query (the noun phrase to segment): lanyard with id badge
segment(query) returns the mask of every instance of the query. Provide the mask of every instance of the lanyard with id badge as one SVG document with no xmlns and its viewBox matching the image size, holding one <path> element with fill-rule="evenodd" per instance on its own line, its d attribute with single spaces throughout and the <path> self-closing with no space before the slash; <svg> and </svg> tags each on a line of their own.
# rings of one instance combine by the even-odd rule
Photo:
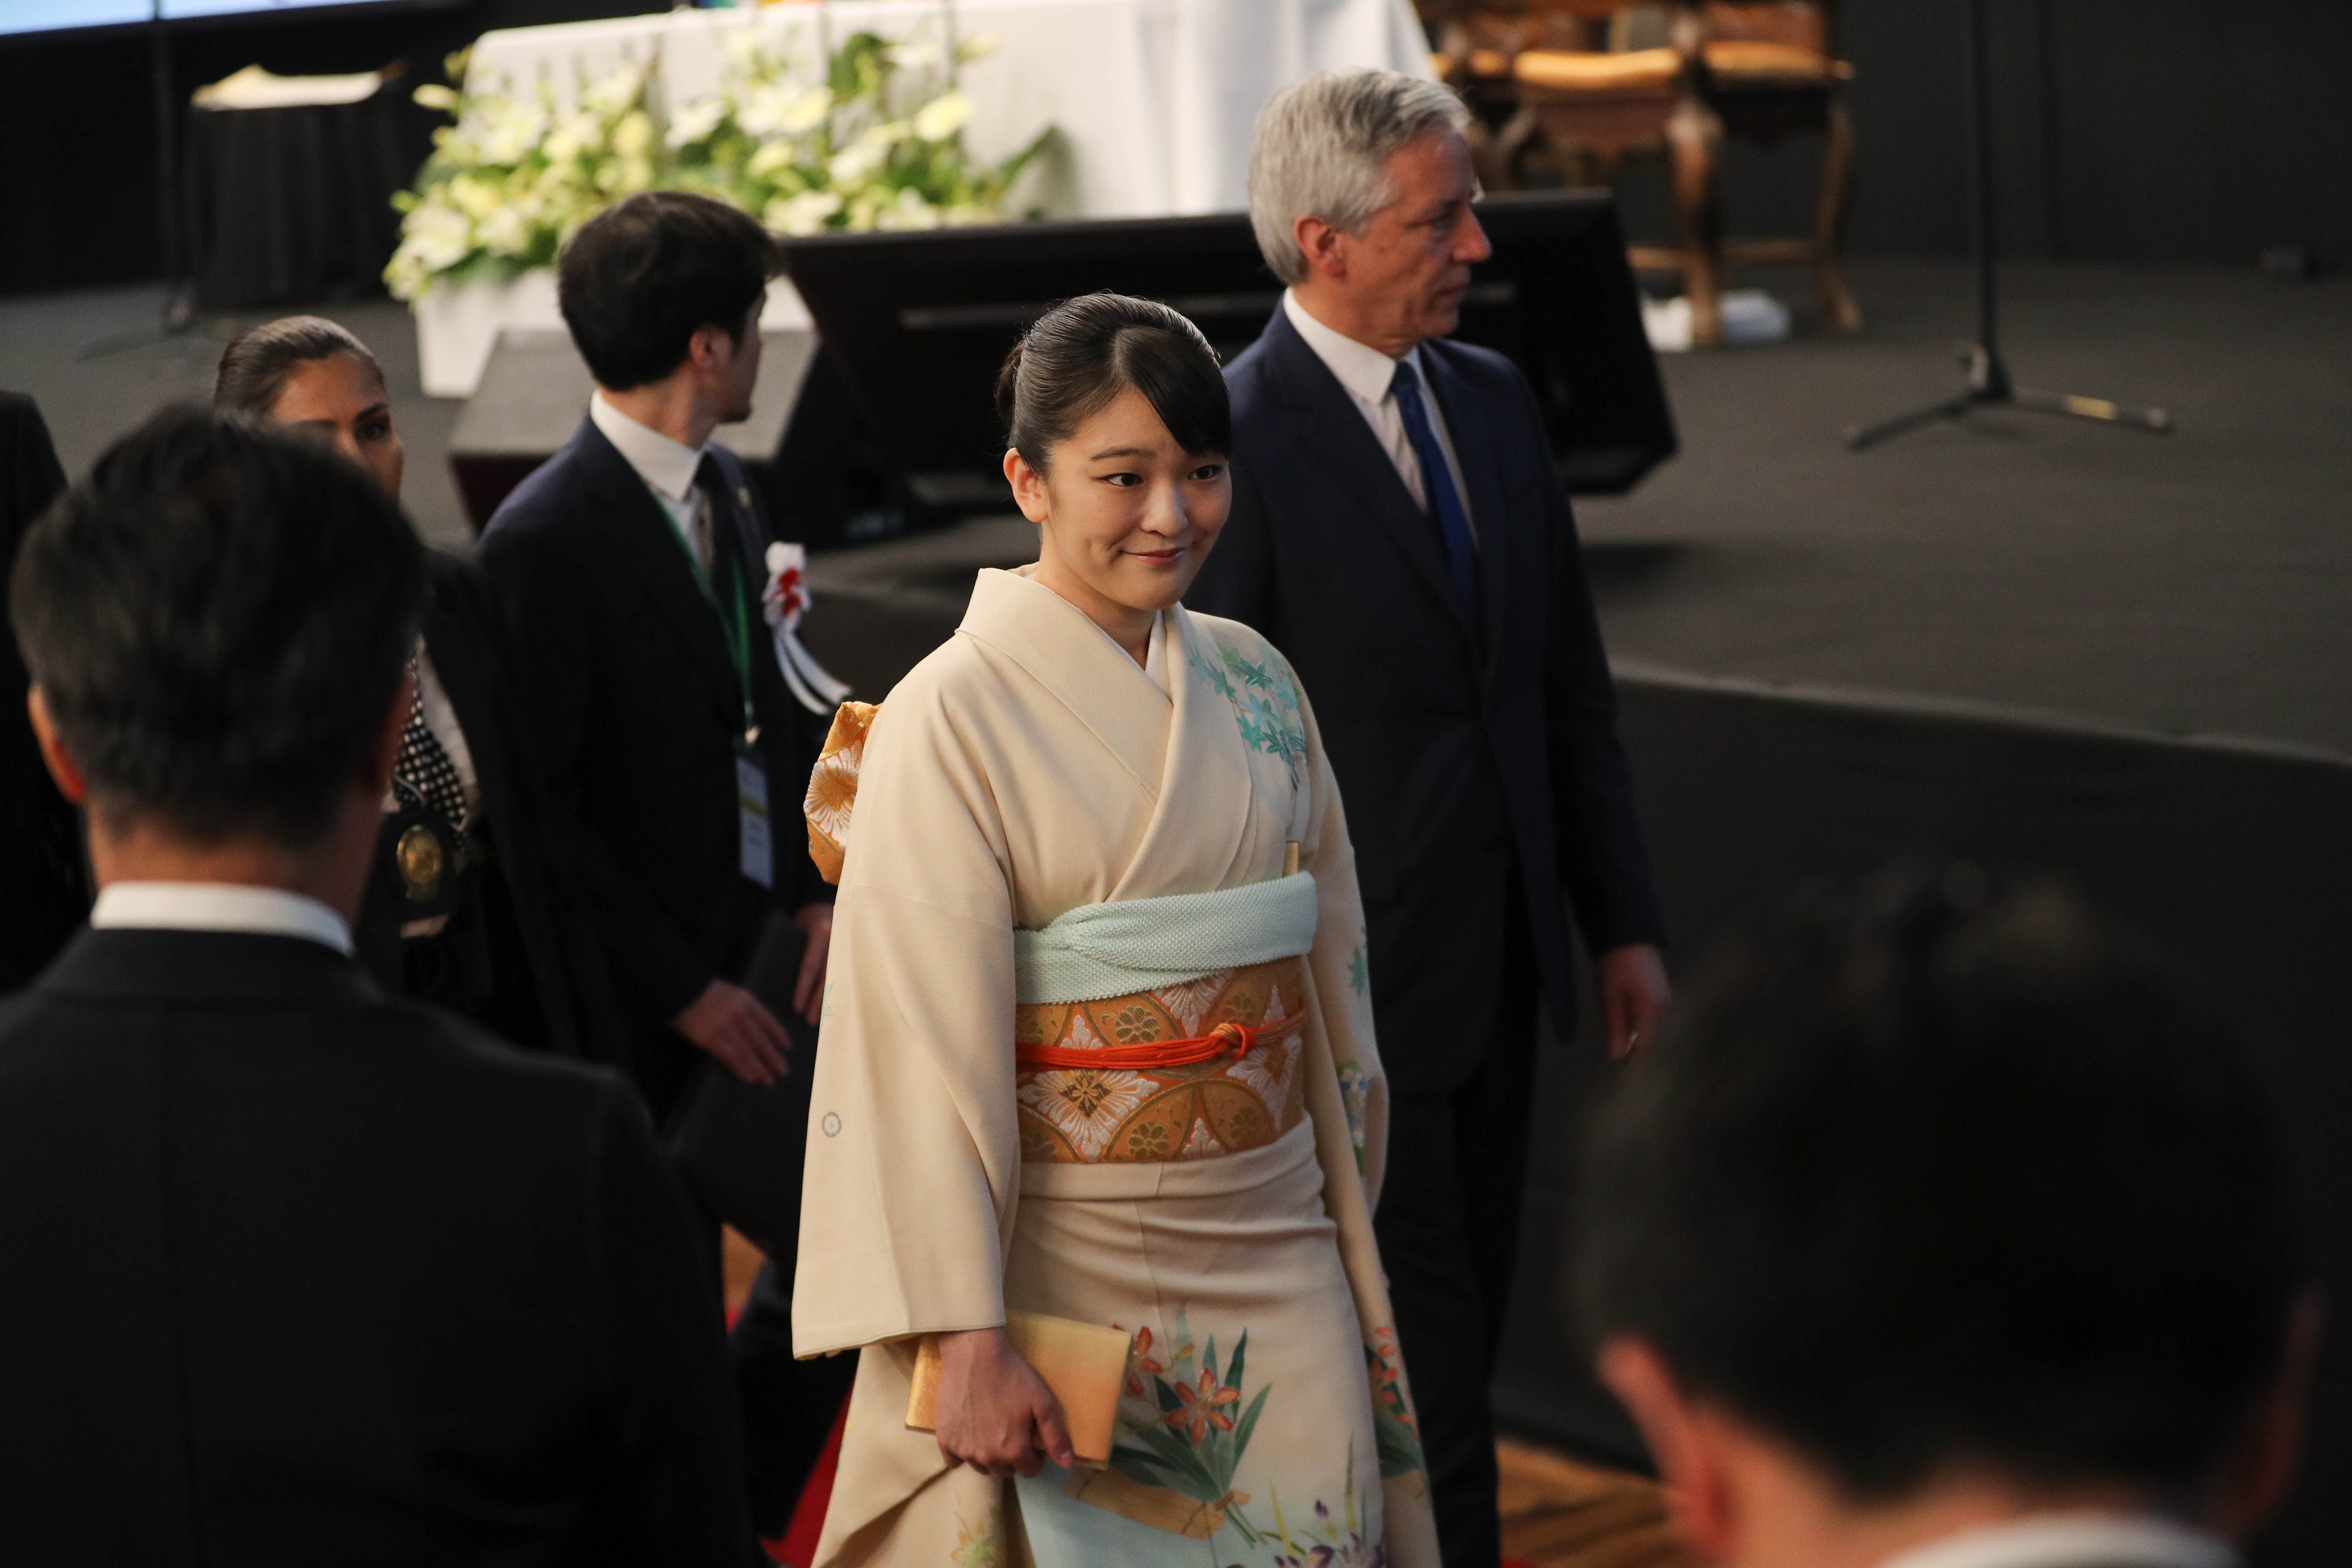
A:
<svg viewBox="0 0 2352 1568">
<path fill-rule="evenodd" d="M 722 598 L 691 547 L 678 530 L 671 529 L 701 591 L 718 613 L 738 678 L 742 708 L 742 727 L 734 742 L 741 874 L 764 889 L 773 887 L 773 860 L 770 791 L 764 759 L 756 747 L 761 733 L 752 701 L 752 649 L 751 618 L 741 589 L 740 571 L 715 518 L 711 531 L 713 555 L 725 562 L 726 595 Z M 717 507 L 706 495 L 705 504 Z"/>
</svg>

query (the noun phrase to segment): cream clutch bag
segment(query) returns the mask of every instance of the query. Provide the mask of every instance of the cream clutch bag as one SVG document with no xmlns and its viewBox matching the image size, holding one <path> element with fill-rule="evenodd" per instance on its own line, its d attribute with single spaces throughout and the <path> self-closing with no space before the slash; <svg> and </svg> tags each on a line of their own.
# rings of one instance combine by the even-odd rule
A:
<svg viewBox="0 0 2352 1568">
<path fill-rule="evenodd" d="M 1079 1464 L 1101 1468 L 1109 1461 L 1117 1411 L 1134 1339 L 1129 1331 L 1051 1316 L 1009 1311 L 1004 1327 L 1009 1342 L 1033 1367 L 1058 1400 Z M 911 1429 L 934 1432 L 941 1363 L 936 1336 L 927 1335 L 920 1341 L 905 1423 Z"/>
</svg>

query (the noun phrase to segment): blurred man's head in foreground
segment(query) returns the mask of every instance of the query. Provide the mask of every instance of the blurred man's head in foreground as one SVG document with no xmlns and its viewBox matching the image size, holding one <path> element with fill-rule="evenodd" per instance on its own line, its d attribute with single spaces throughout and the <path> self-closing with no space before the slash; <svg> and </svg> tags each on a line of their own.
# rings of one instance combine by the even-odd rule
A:
<svg viewBox="0 0 2352 1568">
<path fill-rule="evenodd" d="M 2285 1494 L 2297 1459 L 2303 1390 L 2318 1332 L 2284 1158 L 2256 1078 L 2225 1026 L 2181 981 L 2178 966 L 2049 885 L 2007 885 L 1966 865 L 1908 868 L 1797 903 L 1727 951 L 1600 1116 L 1584 1183 L 1576 1294 L 1604 1375 L 1643 1428 L 1695 1547 L 1716 1561 L 1743 1564 L 1876 1563 L 1926 1540 L 2032 1513 L 2155 1515 L 2228 1536 L 2250 1531 Z"/>
</svg>

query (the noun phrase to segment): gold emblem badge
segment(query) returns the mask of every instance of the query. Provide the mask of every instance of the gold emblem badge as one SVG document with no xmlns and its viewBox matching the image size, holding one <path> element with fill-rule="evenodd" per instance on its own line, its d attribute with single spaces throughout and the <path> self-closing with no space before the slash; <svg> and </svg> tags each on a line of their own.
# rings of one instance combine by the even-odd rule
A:
<svg viewBox="0 0 2352 1568">
<path fill-rule="evenodd" d="M 436 896 L 445 868 L 445 853 L 437 836 L 426 826 L 421 825 L 410 826 L 396 842 L 394 859 L 411 900 L 426 902 Z"/>
</svg>

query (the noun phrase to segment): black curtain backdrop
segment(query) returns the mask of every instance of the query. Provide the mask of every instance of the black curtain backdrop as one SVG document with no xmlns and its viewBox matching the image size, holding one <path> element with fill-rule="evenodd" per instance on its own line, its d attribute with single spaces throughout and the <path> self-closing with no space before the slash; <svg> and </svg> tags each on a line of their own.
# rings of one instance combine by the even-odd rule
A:
<svg viewBox="0 0 2352 1568">
<path fill-rule="evenodd" d="M 390 199 L 412 181 L 430 122 L 409 96 L 415 83 L 404 74 L 363 101 L 352 104 L 191 112 L 183 184 L 190 252 L 187 260 L 200 306 L 210 310 L 366 297 L 382 291 L 381 272 L 398 243 L 399 217 Z"/>
<path fill-rule="evenodd" d="M 21 294 L 151 280 L 162 276 L 149 45 L 135 30 L 84 37 L 38 35 L 0 41 L 0 294 Z M 630 15 L 664 8 L 656 0 L 478 0 L 457 8 L 354 16 L 253 16 L 173 26 L 171 46 L 175 100 L 182 106 L 183 180 L 194 112 L 184 107 L 192 90 L 252 63 L 286 76 L 372 70 L 404 58 L 410 70 L 392 90 L 401 108 L 399 185 L 406 184 L 429 150 L 429 131 L 441 118 L 413 110 L 407 94 L 420 82 L 440 80 L 444 56 L 493 28 Z"/>
<path fill-rule="evenodd" d="M 1991 0 L 2000 216 L 2006 247 L 2015 254 L 2059 258 L 2251 265 L 2263 247 L 2294 244 L 2352 263 L 2352 204 L 2341 200 L 2345 169 L 2352 166 L 2352 119 L 2337 107 L 2352 62 L 2352 6 L 2325 0 Z M 136 281 L 159 275 L 147 60 L 140 37 L 26 40 L 0 45 L 0 294 Z M 1958 255 L 1966 250 L 1959 0 L 1841 0 L 1843 51 L 1860 70 L 1849 91 L 1859 131 L 1858 183 L 1849 240 L 1855 254 Z M 183 29 L 174 40 L 178 95 L 251 62 L 288 74 L 370 69 L 404 56 L 427 79 L 444 54 L 489 28 L 656 10 L 657 0 L 481 0 L 459 10 L 356 18 L 270 19 Z M 1735 145 L 1727 154 L 1727 203 L 1734 232 L 1802 232 L 1807 221 L 1818 141 L 1799 135 L 1770 150 Z M 1630 220 L 1654 236 L 1666 231 L 1661 175 L 1637 169 L 1627 195 Z"/>
<path fill-rule="evenodd" d="M 1623 721 L 1684 983 L 1717 932 L 1813 879 L 1856 874 L 1902 852 L 1947 853 L 2053 872 L 2182 953 L 2233 1014 L 2273 1086 L 2283 1125 L 2300 1153 L 2317 1266 L 2335 1302 L 2352 1297 L 2352 1161 L 2343 1127 L 2352 1099 L 2352 990 L 2342 983 L 2347 934 L 2352 931 L 2352 762 L 2283 750 L 2189 743 L 2052 723 L 1969 705 L 1807 695 L 1748 684 L 1620 670 Z M 1580 1121 L 1612 1077 L 1587 1026 L 1575 1047 L 1544 1052 L 1521 1270 L 1495 1398 L 1508 1426 L 1602 1456 L 1638 1458 L 1629 1426 L 1591 1381 L 1559 1296 Z M 2352 1528 L 2352 1335 L 2338 1322 L 2322 1361 L 2305 1479 L 2294 1502 L 2255 1555 L 2256 1568 L 2320 1568 L 2338 1563 Z"/>
</svg>

